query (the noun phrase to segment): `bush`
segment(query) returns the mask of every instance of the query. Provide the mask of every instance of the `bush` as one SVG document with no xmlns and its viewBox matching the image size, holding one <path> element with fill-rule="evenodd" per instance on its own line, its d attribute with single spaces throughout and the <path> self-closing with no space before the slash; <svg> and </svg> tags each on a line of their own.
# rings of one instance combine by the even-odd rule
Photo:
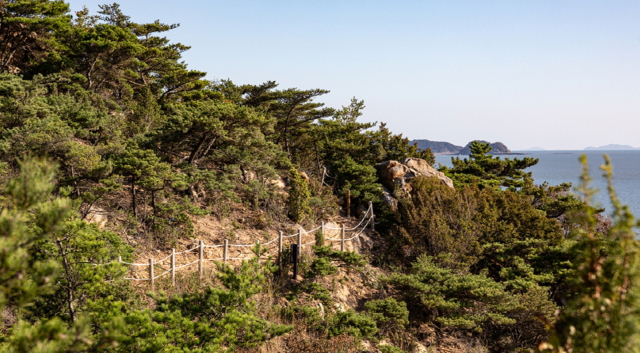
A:
<svg viewBox="0 0 640 353">
<path fill-rule="evenodd" d="M 288 203 L 289 211 L 289 216 L 293 221 L 298 223 L 311 214 L 311 210 L 309 206 L 309 199 L 311 195 L 306 181 L 294 167 L 291 167 L 289 172 L 290 182 L 289 199 Z"/>
<path fill-rule="evenodd" d="M 382 353 L 405 353 L 405 351 L 397 347 L 389 345 L 381 345 L 378 347 Z"/>
<path fill-rule="evenodd" d="M 407 309 L 406 303 L 397 300 L 393 298 L 389 298 L 381 300 L 372 300 L 365 303 L 365 309 L 369 316 L 376 321 L 378 328 L 382 331 L 386 331 L 390 329 L 398 329 L 402 330 L 409 322 L 409 312 Z"/>
<path fill-rule="evenodd" d="M 410 311 L 414 319 L 423 322 L 434 321 L 446 327 L 454 327 L 482 332 L 484 324 L 512 324 L 516 322 L 504 314 L 517 307 L 517 300 L 513 295 L 505 291 L 505 286 L 482 275 L 467 274 L 440 267 L 435 263 L 433 258 L 423 254 L 412 266 L 409 274 L 395 273 L 382 280 L 397 289 L 397 295 L 410 305 Z"/>
<path fill-rule="evenodd" d="M 334 274 L 336 273 L 338 269 L 335 266 L 331 265 L 331 260 L 325 257 L 321 257 L 313 260 L 308 271 L 304 274 L 306 278 L 312 278 L 321 277 Z"/>
<path fill-rule="evenodd" d="M 328 334 L 329 338 L 344 334 L 348 334 L 357 338 L 368 338 L 376 334 L 378 331 L 375 321 L 370 317 L 363 314 L 359 314 L 352 310 L 348 310 L 348 311 L 336 313 L 329 325 Z"/>
<path fill-rule="evenodd" d="M 200 349 L 204 351 L 215 351 L 240 347 L 255 347 L 274 337 L 282 335 L 291 330 L 291 326 L 274 324 L 258 316 L 256 306 L 251 298 L 262 291 L 267 270 L 260 266 L 255 258 L 250 261 L 244 262 L 237 271 L 225 265 L 220 265 L 217 276 L 224 287 L 209 287 L 200 292 L 183 294 L 168 298 L 162 295 L 154 296 L 156 300 L 155 308 L 139 311 L 133 311 L 126 314 L 127 334 L 121 341 L 121 349 L 125 351 L 148 352 L 166 351 L 170 349 L 177 351 Z"/>
<path fill-rule="evenodd" d="M 475 186 L 462 186 L 457 189 L 452 189 L 442 184 L 438 179 L 418 176 L 411 183 L 412 189 L 409 197 L 400 200 L 396 220 L 397 225 L 392 231 L 390 239 L 405 259 L 411 261 L 421 254 L 433 256 L 447 253 L 453 266 L 472 266 L 483 251 L 482 246 L 488 243 L 509 243 L 522 240 L 539 239 L 548 241 L 549 246 L 561 243 L 564 239 L 560 226 L 556 220 L 547 218 L 544 212 L 533 208 L 531 197 L 517 192 L 496 190 L 492 188 L 481 189 Z"/>
</svg>

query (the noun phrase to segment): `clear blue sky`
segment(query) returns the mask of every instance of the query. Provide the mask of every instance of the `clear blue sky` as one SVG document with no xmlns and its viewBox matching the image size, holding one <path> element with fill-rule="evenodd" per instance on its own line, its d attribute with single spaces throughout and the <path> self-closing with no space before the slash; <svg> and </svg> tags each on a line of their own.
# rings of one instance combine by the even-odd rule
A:
<svg viewBox="0 0 640 353">
<path fill-rule="evenodd" d="M 385 121 L 393 131 L 411 138 L 421 138 L 463 144 L 473 139 L 501 141 L 514 150 L 537 146 L 549 149 L 579 149 L 613 143 L 640 146 L 640 1 L 541 1 L 515 0 L 503 1 L 276 1 L 212 1 L 120 0 L 121 9 L 136 22 L 148 22 L 158 19 L 166 23 L 180 23 L 180 27 L 167 35 L 171 40 L 193 46 L 184 56 L 190 68 L 208 72 L 208 79 L 230 79 L 239 84 L 275 80 L 284 88 L 321 88 L 331 90 L 321 101 L 332 107 L 347 105 L 352 96 L 364 100 L 367 107 L 363 119 L 369 121 Z M 77 11 L 85 5 L 94 12 L 103 1 L 70 0 L 72 10 Z"/>
</svg>

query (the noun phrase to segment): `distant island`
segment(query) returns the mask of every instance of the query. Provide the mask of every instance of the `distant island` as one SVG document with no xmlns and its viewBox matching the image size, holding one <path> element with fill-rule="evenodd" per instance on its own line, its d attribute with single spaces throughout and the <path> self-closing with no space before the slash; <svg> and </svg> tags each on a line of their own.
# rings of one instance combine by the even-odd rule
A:
<svg viewBox="0 0 640 353">
<path fill-rule="evenodd" d="M 612 144 L 608 144 L 608 145 L 596 147 L 592 147 L 590 146 L 585 148 L 584 150 L 640 150 L 640 148 L 635 148 L 631 146 L 627 145 Z"/>
<path fill-rule="evenodd" d="M 470 155 L 470 146 L 473 141 L 471 141 L 464 147 L 452 144 L 452 143 L 440 141 L 434 141 L 423 139 L 417 139 L 410 142 L 413 144 L 417 144 L 419 149 L 425 149 L 430 148 L 433 153 L 441 155 L 443 154 L 454 155 Z M 495 155 L 510 154 L 517 154 L 511 152 L 507 146 L 500 142 L 489 143 L 493 149 L 492 148 L 491 154 Z M 480 140 L 473 140 L 478 142 L 488 143 L 488 141 Z"/>
<path fill-rule="evenodd" d="M 433 153 L 438 154 L 457 154 L 464 148 L 461 146 L 455 145 L 448 142 L 432 141 L 424 139 L 416 140 L 411 141 L 411 145 L 417 143 L 419 148 L 425 150 L 429 147 Z"/>
<path fill-rule="evenodd" d="M 545 151 L 546 149 L 539 147 L 533 147 L 529 148 L 524 150 L 525 151 Z"/>
</svg>

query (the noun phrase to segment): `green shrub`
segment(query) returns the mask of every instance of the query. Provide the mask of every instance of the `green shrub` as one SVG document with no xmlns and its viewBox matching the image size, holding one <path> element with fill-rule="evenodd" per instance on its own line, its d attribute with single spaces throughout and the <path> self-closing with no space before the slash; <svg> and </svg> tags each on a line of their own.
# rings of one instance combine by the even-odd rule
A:
<svg viewBox="0 0 640 353">
<path fill-rule="evenodd" d="M 357 313 L 351 310 L 336 313 L 329 324 L 328 334 L 329 338 L 344 334 L 348 334 L 357 338 L 368 338 L 376 334 L 378 331 L 375 321 L 367 315 Z"/>
<path fill-rule="evenodd" d="M 313 279 L 313 278 L 322 277 L 334 274 L 339 270 L 335 266 L 331 265 L 331 259 L 325 257 L 321 257 L 313 260 L 310 266 L 308 271 L 305 273 L 305 277 Z"/>
<path fill-rule="evenodd" d="M 290 185 L 288 205 L 289 209 L 289 216 L 293 221 L 298 223 L 311 214 L 311 210 L 309 206 L 309 199 L 311 195 L 306 180 L 302 178 L 299 171 L 292 166 L 289 171 Z"/>
<path fill-rule="evenodd" d="M 228 349 L 256 347 L 265 341 L 290 331 L 292 326 L 275 324 L 258 317 L 256 304 L 251 298 L 262 291 L 268 270 L 258 264 L 255 258 L 250 261 L 243 262 L 239 269 L 235 270 L 226 265 L 220 265 L 216 276 L 221 283 L 222 287 L 209 287 L 199 292 L 182 294 L 167 298 L 161 294 L 152 296 L 156 299 L 155 308 L 127 313 L 124 318 L 127 325 L 127 331 L 121 342 L 120 350 L 133 352 L 184 351 L 199 349 L 203 351 L 216 351 Z"/>
<path fill-rule="evenodd" d="M 381 331 L 392 328 L 403 329 L 409 322 L 409 312 L 405 303 L 401 301 L 398 301 L 394 298 L 386 298 L 388 299 L 376 300 L 372 300 L 365 303 L 365 309 L 369 316 L 376 321 L 378 327 Z"/>
<path fill-rule="evenodd" d="M 368 263 L 363 256 L 358 254 L 354 252 L 340 251 L 333 250 L 330 246 L 314 246 L 314 252 L 318 257 L 323 258 L 329 258 L 335 260 L 341 261 L 348 270 L 360 269 Z"/>
<path fill-rule="evenodd" d="M 382 353 L 405 353 L 405 351 L 397 347 L 389 345 L 381 345 L 378 347 Z"/>
<path fill-rule="evenodd" d="M 515 323 L 515 320 L 508 318 L 505 313 L 517 307 L 516 298 L 505 290 L 504 285 L 482 275 L 458 273 L 450 269 L 439 267 L 432 258 L 423 254 L 412 266 L 409 274 L 395 273 L 382 280 L 391 285 L 397 290 L 398 296 L 410 305 L 412 315 L 431 321 L 437 322 L 444 326 L 463 328 L 481 332 L 484 325 L 489 323 L 502 325 Z"/>
</svg>

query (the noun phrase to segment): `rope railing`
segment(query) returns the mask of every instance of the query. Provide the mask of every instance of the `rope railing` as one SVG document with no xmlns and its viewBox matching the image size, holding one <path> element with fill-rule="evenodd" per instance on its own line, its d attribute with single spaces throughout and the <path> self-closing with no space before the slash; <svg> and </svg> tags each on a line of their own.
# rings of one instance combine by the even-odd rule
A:
<svg viewBox="0 0 640 353">
<path fill-rule="evenodd" d="M 327 230 L 340 230 L 340 237 L 336 238 L 325 238 L 324 240 L 341 242 L 340 247 L 341 251 L 344 251 L 345 243 L 353 240 L 359 237 L 369 225 L 372 230 L 375 230 L 375 223 L 372 203 L 369 201 L 369 207 L 362 218 L 356 226 L 351 228 L 345 228 L 344 224 L 339 228 L 325 226 L 324 222 L 319 226 L 308 231 L 301 228 L 294 234 L 285 235 L 281 231 L 278 237 L 272 239 L 264 243 L 258 241 L 252 244 L 230 244 L 228 239 L 225 239 L 223 244 L 211 245 L 205 245 L 203 241 L 199 241 L 199 245 L 177 253 L 173 248 L 171 254 L 159 260 L 155 260 L 150 258 L 148 263 L 131 263 L 123 261 L 119 256 L 118 263 L 133 266 L 148 266 L 148 278 L 140 278 L 126 277 L 123 279 L 139 281 L 150 281 L 153 290 L 155 280 L 171 273 L 171 284 L 175 286 L 175 272 L 179 269 L 197 264 L 200 277 L 202 279 L 204 271 L 204 261 L 221 261 L 225 263 L 229 261 L 244 260 L 270 258 L 276 254 L 281 255 L 283 250 L 283 240 L 287 238 L 297 237 L 296 242 L 300 248 L 306 246 L 317 244 L 317 239 L 307 243 L 302 243 L 302 233 L 311 234 L 321 229 L 323 233 Z M 194 261 L 178 266 L 176 263 L 176 256 L 196 252 L 197 249 L 198 259 Z M 235 257 L 230 256 L 230 248 L 246 248 L 249 247 L 260 247 L 258 254 L 251 254 L 239 252 Z M 207 248 L 221 248 L 223 256 L 215 258 L 205 258 L 204 250 Z M 360 229 L 359 231 L 350 238 L 346 238 L 346 233 Z M 275 242 L 278 241 L 275 248 L 269 250 L 266 246 Z M 170 260 L 169 270 L 161 264 L 167 260 Z M 156 276 L 154 272 L 156 268 L 163 272 Z"/>
</svg>

